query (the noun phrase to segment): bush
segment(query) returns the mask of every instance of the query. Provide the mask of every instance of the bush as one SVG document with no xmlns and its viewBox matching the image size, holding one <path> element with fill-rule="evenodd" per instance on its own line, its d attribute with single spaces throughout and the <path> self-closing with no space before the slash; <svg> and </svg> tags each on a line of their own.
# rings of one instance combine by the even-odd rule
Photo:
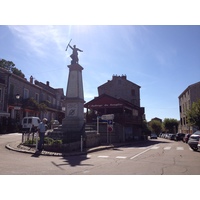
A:
<svg viewBox="0 0 200 200">
<path fill-rule="evenodd" d="M 53 143 L 53 145 L 61 145 L 62 144 L 62 140 L 54 140 Z"/>
<path fill-rule="evenodd" d="M 44 140 L 44 144 L 51 145 L 54 143 L 54 139 L 47 137 L 45 137 Z"/>
</svg>

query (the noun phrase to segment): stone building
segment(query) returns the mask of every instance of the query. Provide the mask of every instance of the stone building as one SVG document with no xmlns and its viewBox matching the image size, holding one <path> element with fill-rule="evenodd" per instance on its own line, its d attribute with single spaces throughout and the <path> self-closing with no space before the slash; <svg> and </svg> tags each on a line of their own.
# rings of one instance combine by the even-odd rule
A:
<svg viewBox="0 0 200 200">
<path fill-rule="evenodd" d="M 112 134 L 112 141 L 118 142 L 130 140 L 138 139 L 142 137 L 142 128 L 144 117 L 144 107 L 140 107 L 140 86 L 127 80 L 126 76 L 122 75 L 123 76 L 113 76 L 111 80 L 104 84 L 98 87 L 99 96 L 88 102 L 83 106 L 87 109 L 86 118 L 86 123 L 96 123 L 97 117 L 108 114 L 114 114 L 114 120 L 115 124 L 113 133 Z M 100 127 L 100 131 L 102 130 L 101 135 L 105 136 L 106 128 L 102 129 L 105 124 L 102 123 Z"/>
<path fill-rule="evenodd" d="M 6 126 L 8 131 L 14 127 L 19 127 L 21 123 L 22 118 L 26 116 L 37 116 L 41 118 L 46 117 L 49 122 L 53 119 L 57 119 L 61 122 L 64 117 L 64 113 L 62 109 L 64 97 L 63 89 L 59 88 L 60 89 L 55 89 L 50 86 L 48 80 L 45 85 L 41 82 L 34 80 L 32 76 L 31 76 L 29 81 L 25 78 L 16 75 L 4 69 L 0 68 L 0 112 L 1 113 L 0 118 L 1 127 Z"/>
<path fill-rule="evenodd" d="M 192 133 L 196 130 L 194 128 L 188 125 L 186 117 L 186 113 L 191 107 L 193 102 L 195 102 L 200 99 L 200 82 L 198 82 L 193 84 L 192 84 L 187 87 L 179 96 L 179 109 L 180 117 L 179 132 L 186 133 Z"/>
<path fill-rule="evenodd" d="M 112 80 L 109 80 L 104 84 L 98 87 L 98 92 L 99 96 L 103 94 L 106 94 L 115 98 L 121 98 L 135 105 L 140 107 L 140 86 L 128 80 L 127 79 L 126 75 L 118 76 L 113 75 Z"/>
</svg>

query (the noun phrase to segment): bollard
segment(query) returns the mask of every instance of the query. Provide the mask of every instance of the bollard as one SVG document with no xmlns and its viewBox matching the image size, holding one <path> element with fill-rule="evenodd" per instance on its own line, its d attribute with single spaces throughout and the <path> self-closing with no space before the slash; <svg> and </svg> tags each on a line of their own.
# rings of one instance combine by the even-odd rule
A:
<svg viewBox="0 0 200 200">
<path fill-rule="evenodd" d="M 38 133 L 37 131 L 35 137 L 36 135 L 36 150 L 38 150 Z"/>
<path fill-rule="evenodd" d="M 81 134 L 81 153 L 83 150 L 83 139 Z"/>
</svg>

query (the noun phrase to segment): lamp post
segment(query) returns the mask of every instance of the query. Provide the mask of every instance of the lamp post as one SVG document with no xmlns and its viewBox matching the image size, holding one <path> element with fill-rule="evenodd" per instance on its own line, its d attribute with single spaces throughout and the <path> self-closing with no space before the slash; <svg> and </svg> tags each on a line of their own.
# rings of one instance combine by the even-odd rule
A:
<svg viewBox="0 0 200 200">
<path fill-rule="evenodd" d="M 19 120 L 19 115 L 18 111 L 20 110 L 19 106 L 19 103 L 20 95 L 18 94 L 15 95 L 17 106 L 15 107 L 16 111 L 16 119 L 17 125 L 18 127 L 18 123 L 20 119 Z"/>
</svg>

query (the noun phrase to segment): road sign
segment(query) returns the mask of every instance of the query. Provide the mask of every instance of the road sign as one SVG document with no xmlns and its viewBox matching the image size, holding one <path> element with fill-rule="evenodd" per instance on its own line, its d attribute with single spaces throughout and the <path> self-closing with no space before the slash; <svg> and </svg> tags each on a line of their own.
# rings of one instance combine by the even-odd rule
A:
<svg viewBox="0 0 200 200">
<path fill-rule="evenodd" d="M 114 114 L 108 114 L 106 115 L 102 115 L 101 118 L 103 120 L 113 120 L 114 118 Z"/>
<path fill-rule="evenodd" d="M 113 125 L 113 120 L 108 120 L 107 123 L 109 125 Z"/>
<path fill-rule="evenodd" d="M 112 132 L 113 130 L 113 125 L 108 125 L 107 128 L 108 132 Z"/>
</svg>

